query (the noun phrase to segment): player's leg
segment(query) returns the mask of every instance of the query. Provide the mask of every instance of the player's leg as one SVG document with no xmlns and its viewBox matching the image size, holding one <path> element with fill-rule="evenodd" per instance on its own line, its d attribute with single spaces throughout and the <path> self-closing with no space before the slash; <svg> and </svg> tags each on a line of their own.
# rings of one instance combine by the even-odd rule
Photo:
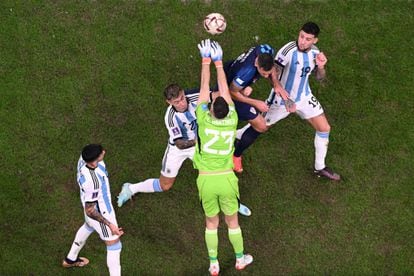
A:
<svg viewBox="0 0 414 276">
<path fill-rule="evenodd" d="M 329 141 L 329 136 L 331 128 L 325 115 L 322 107 L 317 99 L 313 95 L 309 95 L 304 101 L 301 101 L 300 110 L 298 114 L 309 122 L 315 130 L 314 146 L 315 148 L 315 161 L 314 166 L 315 172 L 320 178 L 320 176 L 328 178 L 332 180 L 340 180 L 340 175 L 334 172 L 331 168 L 327 167 L 325 163 L 325 159 L 327 154 Z"/>
<path fill-rule="evenodd" d="M 109 272 L 110 276 L 119 276 L 121 275 L 121 271 L 120 256 L 122 249 L 122 244 L 119 238 L 116 238 L 118 239 L 107 241 L 105 241 L 106 246 L 107 250 L 107 265 Z"/>
<path fill-rule="evenodd" d="M 247 128 L 241 136 L 239 141 L 235 145 L 235 149 L 233 157 L 234 167 L 234 171 L 240 173 L 243 171 L 242 160 L 242 155 L 245 150 L 257 139 L 259 135 L 267 130 L 267 127 L 264 119 L 254 107 L 248 104 L 240 102 L 235 101 L 235 105 L 240 121 L 247 121 L 250 123 L 250 127 Z"/>
<path fill-rule="evenodd" d="M 211 276 L 212 275 L 218 275 L 220 270 L 218 258 L 218 235 L 219 217 L 220 216 L 216 215 L 212 217 L 206 217 L 206 220 L 205 239 L 207 249 L 210 262 L 209 271 Z"/>
<path fill-rule="evenodd" d="M 113 234 L 110 228 L 106 225 L 93 219 L 86 217 L 85 219 L 88 225 L 94 229 L 98 234 L 100 236 L 101 240 L 105 242 L 107 251 L 107 265 L 109 270 L 110 276 L 116 276 L 121 275 L 120 255 L 122 248 L 122 244 L 119 236 Z M 118 226 L 114 210 L 110 214 L 106 213 L 102 215 L 114 225 Z"/>
<path fill-rule="evenodd" d="M 76 234 L 70 250 L 68 254 L 62 263 L 62 266 L 67 268 L 72 267 L 81 267 L 87 265 L 90 261 L 84 257 L 78 257 L 78 255 L 81 250 L 85 244 L 88 238 L 94 231 L 94 229 L 89 226 L 85 223 L 78 229 L 78 230 Z"/>
<path fill-rule="evenodd" d="M 118 197 L 118 206 L 120 207 L 127 201 L 136 193 L 150 193 L 168 191 L 173 185 L 180 169 L 185 159 L 192 158 L 194 152 L 194 148 L 187 149 L 181 150 L 174 146 L 169 145 L 166 150 L 163 158 L 162 165 L 161 174 L 159 178 L 153 178 L 147 179 L 141 182 L 133 184 L 129 183 L 124 183 L 121 191 Z"/>
<path fill-rule="evenodd" d="M 225 220 L 228 227 L 228 236 L 231 243 L 233 247 L 236 259 L 236 263 L 235 265 L 236 269 L 241 270 L 243 269 L 253 261 L 252 256 L 248 254 L 244 254 L 244 244 L 243 240 L 242 231 L 239 225 L 238 220 L 237 208 L 239 195 L 238 180 L 236 176 L 232 172 L 232 174 L 222 176 L 216 182 L 220 187 L 219 199 L 220 207 L 223 212 L 225 216 Z"/>
<path fill-rule="evenodd" d="M 210 262 L 209 271 L 211 275 L 218 275 L 219 271 L 218 252 L 218 235 L 217 231 L 219 223 L 219 216 L 220 208 L 214 188 L 215 188 L 214 183 L 215 179 L 214 176 L 208 175 L 199 175 L 197 179 L 197 186 L 199 193 L 199 197 L 206 217 L 205 240 L 206 245 Z"/>
</svg>

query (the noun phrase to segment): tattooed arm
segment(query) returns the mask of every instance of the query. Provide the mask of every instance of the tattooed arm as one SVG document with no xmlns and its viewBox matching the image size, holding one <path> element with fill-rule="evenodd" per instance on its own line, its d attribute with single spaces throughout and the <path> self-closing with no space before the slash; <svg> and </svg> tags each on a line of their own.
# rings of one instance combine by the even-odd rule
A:
<svg viewBox="0 0 414 276">
<path fill-rule="evenodd" d="M 182 139 L 178 139 L 174 141 L 174 142 L 177 147 L 177 148 L 182 149 L 186 149 L 192 147 L 196 144 L 196 140 L 188 140 Z"/>
<path fill-rule="evenodd" d="M 114 224 L 109 221 L 100 214 L 95 208 L 96 202 L 85 202 L 85 211 L 88 217 L 89 216 L 91 218 L 96 220 L 108 226 L 110 229 L 112 233 L 112 234 L 121 236 L 124 232 L 123 232 L 122 228 L 119 228 Z"/>
<path fill-rule="evenodd" d="M 106 219 L 96 210 L 95 205 L 96 207 L 96 202 L 86 202 L 85 205 L 85 211 L 88 216 L 93 219 L 105 224 L 105 225 L 109 226 L 111 223 Z"/>
</svg>

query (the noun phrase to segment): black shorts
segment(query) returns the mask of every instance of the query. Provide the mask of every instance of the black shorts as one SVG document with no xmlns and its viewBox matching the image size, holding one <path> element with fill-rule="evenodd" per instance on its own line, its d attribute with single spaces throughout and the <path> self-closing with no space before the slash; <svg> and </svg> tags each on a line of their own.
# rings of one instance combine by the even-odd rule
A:
<svg viewBox="0 0 414 276">
<path fill-rule="evenodd" d="M 236 112 L 237 112 L 239 121 L 248 121 L 254 119 L 259 115 L 259 111 L 256 108 L 249 104 L 243 102 L 235 101 L 234 101 Z"/>
</svg>

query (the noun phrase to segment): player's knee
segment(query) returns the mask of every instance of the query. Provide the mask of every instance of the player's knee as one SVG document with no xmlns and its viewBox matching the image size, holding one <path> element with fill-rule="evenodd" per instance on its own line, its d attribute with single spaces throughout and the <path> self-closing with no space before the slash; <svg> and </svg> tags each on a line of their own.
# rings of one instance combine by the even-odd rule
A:
<svg viewBox="0 0 414 276">
<path fill-rule="evenodd" d="M 259 124 L 253 127 L 257 132 L 262 133 L 266 132 L 269 128 L 266 124 Z"/>
<path fill-rule="evenodd" d="M 160 185 L 163 191 L 167 191 L 171 189 L 174 183 L 174 180 L 160 180 Z"/>
<path fill-rule="evenodd" d="M 320 132 L 324 132 L 329 133 L 331 131 L 331 127 L 328 123 L 326 124 L 321 128 Z"/>
</svg>

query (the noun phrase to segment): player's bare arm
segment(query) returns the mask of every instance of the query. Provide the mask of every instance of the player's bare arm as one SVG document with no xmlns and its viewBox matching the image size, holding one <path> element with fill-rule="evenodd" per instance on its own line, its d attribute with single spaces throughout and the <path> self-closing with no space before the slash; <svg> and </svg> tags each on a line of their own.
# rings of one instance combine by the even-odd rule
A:
<svg viewBox="0 0 414 276">
<path fill-rule="evenodd" d="M 214 40 L 211 44 L 211 59 L 214 61 L 217 73 L 217 79 L 219 90 L 220 96 L 224 98 L 227 103 L 232 104 L 233 102 L 229 91 L 229 87 L 228 87 L 225 73 L 223 67 L 222 59 L 223 57 L 223 51 L 219 43 L 215 41 Z"/>
<path fill-rule="evenodd" d="M 210 39 L 206 39 L 201 41 L 198 45 L 202 59 L 201 80 L 200 91 L 199 98 L 197 104 L 198 105 L 201 103 L 205 103 L 209 101 L 210 93 L 209 87 L 210 75 L 210 65 L 211 61 L 210 54 Z"/>
<path fill-rule="evenodd" d="M 317 80 L 322 80 L 326 77 L 326 73 L 325 66 L 327 62 L 327 59 L 324 53 L 322 52 L 320 52 L 316 57 L 315 61 L 317 66 L 317 70 L 316 71 L 315 76 Z"/>
<path fill-rule="evenodd" d="M 232 99 L 237 101 L 246 103 L 253 106 L 261 112 L 267 112 L 268 108 L 267 104 L 263 101 L 255 99 L 245 96 L 242 92 L 243 88 L 238 86 L 233 82 L 230 85 L 229 89 Z"/>
<path fill-rule="evenodd" d="M 112 223 L 110 222 L 106 219 L 97 211 L 96 206 L 96 202 L 86 202 L 85 205 L 85 211 L 87 215 L 91 218 L 103 223 L 108 226 Z"/>
<path fill-rule="evenodd" d="M 180 139 L 176 139 L 174 142 L 177 148 L 182 149 L 180 150 L 190 148 L 196 145 L 196 140 L 190 140 Z"/>
<path fill-rule="evenodd" d="M 113 224 L 105 218 L 97 211 L 96 206 L 96 202 L 86 202 L 85 205 L 85 211 L 87 215 L 91 218 L 96 220 L 108 226 L 111 230 L 112 234 L 121 236 L 125 232 L 123 232 L 122 228 L 118 228 L 115 224 Z"/>
<path fill-rule="evenodd" d="M 285 102 L 286 110 L 289 112 L 295 112 L 296 110 L 296 105 L 294 101 L 289 98 L 289 94 L 288 93 L 282 86 L 278 78 L 281 71 L 280 67 L 276 65 L 277 66 L 274 66 L 271 73 L 269 77 L 269 81 L 270 81 L 276 94 L 280 96 Z"/>
</svg>

